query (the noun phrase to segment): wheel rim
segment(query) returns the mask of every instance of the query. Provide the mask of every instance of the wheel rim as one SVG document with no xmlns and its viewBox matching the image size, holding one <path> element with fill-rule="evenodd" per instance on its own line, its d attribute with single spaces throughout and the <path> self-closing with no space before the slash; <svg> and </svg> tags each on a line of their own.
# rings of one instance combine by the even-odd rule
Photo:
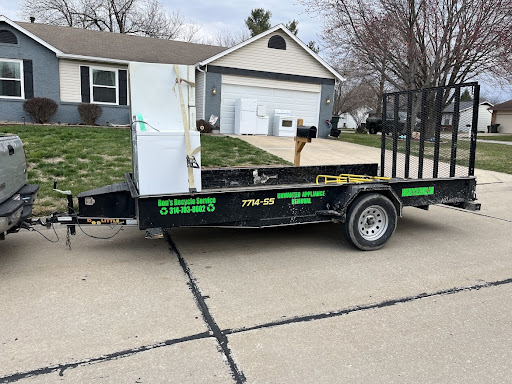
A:
<svg viewBox="0 0 512 384">
<path fill-rule="evenodd" d="M 365 209 L 359 218 L 358 223 L 358 230 L 360 235 L 366 240 L 372 241 L 380 238 L 384 234 L 388 227 L 389 223 L 388 216 L 386 212 L 381 206 L 374 205 Z"/>
</svg>

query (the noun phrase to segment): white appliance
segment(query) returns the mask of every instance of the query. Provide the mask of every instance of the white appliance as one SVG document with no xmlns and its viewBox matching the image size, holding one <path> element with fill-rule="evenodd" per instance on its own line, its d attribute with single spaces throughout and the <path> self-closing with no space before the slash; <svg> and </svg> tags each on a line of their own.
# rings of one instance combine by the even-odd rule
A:
<svg viewBox="0 0 512 384">
<path fill-rule="evenodd" d="M 144 132 L 133 132 L 133 151 L 134 179 L 140 195 L 156 195 L 178 193 L 189 193 L 188 169 L 186 161 L 185 132 L 158 132 L 149 130 Z M 189 131 L 192 149 L 200 146 L 200 131 Z M 201 171 L 199 167 L 193 169 L 195 189 L 201 192 Z M 194 156 L 200 167 L 200 152 Z"/>
<path fill-rule="evenodd" d="M 184 130 L 178 86 L 176 82 L 176 73 L 173 64 L 162 64 L 129 62 L 129 71 L 130 107 L 132 117 L 141 114 L 146 122 L 159 131 L 175 131 L 183 132 Z M 187 113 L 189 129 L 195 130 L 196 113 L 195 108 L 195 89 L 182 81 L 181 86 Z M 179 76 L 191 83 L 195 83 L 195 66 L 178 65 Z"/>
<path fill-rule="evenodd" d="M 246 134 L 256 134 L 257 128 L 257 99 L 252 99 L 242 98 L 235 101 L 235 120 L 234 133 L 239 135 Z"/>
<path fill-rule="evenodd" d="M 266 106 L 264 105 L 258 105 L 257 108 L 257 115 L 256 130 L 255 134 L 258 135 L 268 135 L 269 125 L 269 116 L 266 115 Z"/>
<path fill-rule="evenodd" d="M 256 131 L 255 135 L 268 135 L 269 127 L 269 116 L 257 116 Z"/>
<path fill-rule="evenodd" d="M 274 113 L 273 136 L 283 136 L 292 137 L 296 136 L 297 125 L 296 118 L 292 116 L 290 110 L 279 109 L 275 109 Z"/>
<path fill-rule="evenodd" d="M 165 64 L 137 63 L 129 63 L 130 93 L 130 111 L 134 123 L 132 127 L 132 148 L 134 180 L 140 195 L 158 195 L 189 192 L 190 185 L 188 176 L 187 153 L 185 138 L 185 128 L 190 136 L 190 146 L 192 151 L 200 147 L 200 134 L 195 128 L 195 93 L 193 87 L 186 82 L 176 83 L 177 74 L 173 65 Z M 195 70 L 194 66 L 178 65 L 179 77 L 193 83 Z M 194 186 L 197 191 L 201 191 L 201 173 L 200 168 L 193 168 Z M 181 88 L 187 115 L 187 124 L 183 123 L 179 86 Z M 200 152 L 193 156 L 200 167 Z"/>
</svg>

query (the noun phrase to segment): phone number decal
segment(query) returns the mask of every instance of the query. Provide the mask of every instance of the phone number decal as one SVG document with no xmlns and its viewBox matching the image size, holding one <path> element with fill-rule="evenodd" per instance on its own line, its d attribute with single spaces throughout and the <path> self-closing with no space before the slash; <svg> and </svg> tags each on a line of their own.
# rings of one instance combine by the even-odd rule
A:
<svg viewBox="0 0 512 384">
<path fill-rule="evenodd" d="M 166 200 L 158 199 L 158 204 L 160 215 L 164 216 L 168 215 L 185 214 L 208 213 L 214 212 L 216 208 L 216 198 L 206 197 L 196 197 L 198 198 L 180 199 L 168 199 Z"/>
</svg>

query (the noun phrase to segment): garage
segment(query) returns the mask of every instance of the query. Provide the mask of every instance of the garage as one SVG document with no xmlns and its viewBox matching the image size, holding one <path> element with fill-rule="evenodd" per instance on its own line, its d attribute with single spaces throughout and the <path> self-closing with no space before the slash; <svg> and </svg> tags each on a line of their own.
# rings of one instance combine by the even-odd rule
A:
<svg viewBox="0 0 512 384">
<path fill-rule="evenodd" d="M 275 109 L 291 110 L 291 115 L 298 119 L 303 119 L 305 125 L 313 125 L 318 126 L 318 120 L 320 105 L 321 85 L 317 84 L 300 83 L 266 79 L 252 78 L 241 76 L 222 75 L 221 113 L 222 117 L 220 127 L 222 133 L 230 134 L 234 132 L 235 106 L 236 100 L 243 98 L 257 99 L 259 105 L 264 105 L 271 125 L 273 124 L 273 117 Z"/>
<path fill-rule="evenodd" d="M 497 112 L 495 123 L 500 125 L 498 128 L 498 132 L 501 133 L 512 133 L 512 113 L 500 112 L 498 114 Z"/>
<path fill-rule="evenodd" d="M 280 110 L 281 124 L 276 134 L 280 136 L 291 136 L 296 134 L 296 119 L 302 119 L 304 125 L 317 126 L 317 137 L 328 137 L 330 130 L 325 121 L 332 119 L 332 113 L 335 85 L 344 80 L 342 76 L 293 34 L 281 24 L 196 64 L 196 76 L 199 86 L 196 90 L 196 99 L 198 110 L 198 116 L 208 120 L 212 115 L 219 117 L 215 124 L 223 134 L 235 134 L 235 106 L 240 99 L 250 99 L 238 105 L 244 105 L 236 119 L 245 120 L 236 129 L 236 134 L 263 134 L 266 130 L 266 121 L 260 116 L 268 116 L 268 126 L 273 129 L 276 110 Z"/>
</svg>

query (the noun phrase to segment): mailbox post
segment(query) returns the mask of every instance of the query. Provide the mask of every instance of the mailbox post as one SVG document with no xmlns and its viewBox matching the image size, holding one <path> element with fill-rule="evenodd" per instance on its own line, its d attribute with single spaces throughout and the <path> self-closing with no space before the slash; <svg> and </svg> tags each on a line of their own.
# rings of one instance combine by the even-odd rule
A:
<svg viewBox="0 0 512 384">
<path fill-rule="evenodd" d="M 310 127 L 300 126 L 297 129 L 297 134 L 294 139 L 295 143 L 294 166 L 300 166 L 300 158 L 301 152 L 304 147 L 306 143 L 311 143 L 312 138 L 316 138 L 317 128 L 313 126 Z"/>
</svg>

